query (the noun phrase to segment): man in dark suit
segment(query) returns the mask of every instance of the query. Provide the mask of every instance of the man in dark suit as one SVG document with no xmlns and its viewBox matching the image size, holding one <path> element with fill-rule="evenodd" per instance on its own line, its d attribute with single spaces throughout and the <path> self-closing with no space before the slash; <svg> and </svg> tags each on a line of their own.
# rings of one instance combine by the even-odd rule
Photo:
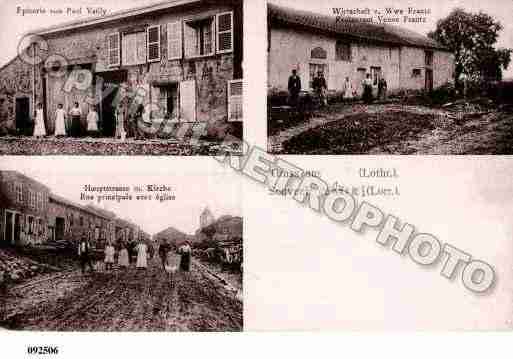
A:
<svg viewBox="0 0 513 359">
<path fill-rule="evenodd" d="M 294 68 L 291 75 L 288 80 L 289 102 L 290 105 L 295 107 L 298 103 L 299 94 L 301 90 L 301 80 L 299 76 L 298 77 L 297 72 Z"/>
<path fill-rule="evenodd" d="M 94 272 L 91 259 L 91 251 L 89 241 L 86 235 L 84 233 L 78 247 L 78 254 L 81 266 L 82 272 L 83 273 L 85 273 L 86 267 L 87 266 L 89 266 L 91 272 Z"/>
</svg>

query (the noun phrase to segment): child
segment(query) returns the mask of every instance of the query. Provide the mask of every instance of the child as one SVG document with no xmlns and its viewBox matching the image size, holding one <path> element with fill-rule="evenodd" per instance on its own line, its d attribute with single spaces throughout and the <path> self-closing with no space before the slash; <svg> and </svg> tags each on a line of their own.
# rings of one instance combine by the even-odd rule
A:
<svg viewBox="0 0 513 359">
<path fill-rule="evenodd" d="M 46 136 L 46 132 L 45 128 L 44 119 L 43 107 L 41 103 L 37 103 L 37 108 L 35 114 L 35 123 L 33 135 L 34 137 L 39 138 L 45 136 Z"/>
<path fill-rule="evenodd" d="M 65 115 L 66 116 L 62 103 L 59 103 L 56 112 L 55 137 L 56 136 L 57 137 L 66 136 Z"/>
<path fill-rule="evenodd" d="M 107 242 L 107 244 L 105 248 L 105 260 L 106 270 L 110 270 L 113 268 L 115 251 L 114 246 L 109 242 Z"/>
</svg>

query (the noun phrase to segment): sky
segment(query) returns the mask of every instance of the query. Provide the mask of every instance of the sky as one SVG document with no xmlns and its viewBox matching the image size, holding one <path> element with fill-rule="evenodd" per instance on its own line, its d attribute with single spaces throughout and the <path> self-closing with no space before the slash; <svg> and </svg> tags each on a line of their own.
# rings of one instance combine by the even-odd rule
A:
<svg viewBox="0 0 513 359">
<path fill-rule="evenodd" d="M 170 226 L 192 235 L 199 226 L 199 216 L 207 205 L 216 218 L 225 215 L 242 216 L 242 199 L 239 179 L 235 173 L 225 172 L 192 170 L 190 162 L 188 158 L 178 159 L 175 166 L 169 167 L 169 161 L 162 167 L 141 159 L 136 162 L 131 158 L 125 161 L 119 160 L 97 158 L 71 161 L 65 157 L 53 158 L 28 158 L 24 160 L 11 157 L 2 160 L 1 170 L 16 170 L 48 186 L 52 192 L 82 205 L 86 205 L 93 202 L 80 200 L 80 194 L 87 183 L 93 186 L 120 185 L 127 186 L 166 185 L 172 187 L 177 200 L 164 202 L 154 201 L 103 202 L 98 207 L 113 211 L 119 217 L 131 220 L 152 235 Z M 203 168 L 204 166 L 196 164 L 196 168 Z M 207 158 L 208 162 L 215 162 Z"/>
<path fill-rule="evenodd" d="M 372 10 L 377 9 L 383 9 L 387 7 L 393 7 L 406 10 L 410 7 L 414 7 L 417 9 L 431 9 L 431 14 L 427 18 L 425 23 L 400 23 L 401 26 L 425 35 L 436 28 L 436 22 L 445 17 L 456 7 L 460 7 L 467 11 L 476 12 L 483 11 L 492 16 L 502 24 L 504 28 L 500 35 L 497 45 L 499 47 L 513 48 L 513 22 L 511 19 L 513 12 L 513 1 L 509 0 L 494 0 L 490 1 L 476 0 L 446 0 L 442 1 L 432 0 L 396 0 L 390 1 L 360 0 L 356 2 L 352 1 L 336 0 L 271 0 L 270 3 L 313 12 L 329 15 L 333 15 L 333 7 L 340 8 L 352 9 L 356 8 L 361 9 L 368 8 Z M 513 62 L 504 73 L 504 78 L 513 78 Z"/>
<path fill-rule="evenodd" d="M 80 1 L 76 0 L 26 0 L 19 2 L 14 2 L 7 0 L 0 0 L 0 40 L 3 48 L 0 54 L 0 67 L 16 56 L 18 42 L 23 34 L 33 29 L 88 17 L 86 7 L 106 9 L 108 13 L 163 1 L 159 0 L 126 0 L 122 1 L 105 0 L 101 1 L 95 0 Z M 473 0 L 448 0 L 444 1 L 426 0 L 396 0 L 385 2 L 373 0 L 361 0 L 357 2 L 338 0 L 270 0 L 274 3 L 300 9 L 327 14 L 332 14 L 332 7 L 361 8 L 381 9 L 385 7 L 393 7 L 405 9 L 413 5 L 417 8 L 422 9 L 427 8 L 432 10 L 425 24 L 400 24 L 424 35 L 435 28 L 437 20 L 448 15 L 453 8 L 462 7 L 466 10 L 475 12 L 481 10 L 491 15 L 502 23 L 504 27 L 497 46 L 513 48 L 513 24 L 510 20 L 513 12 L 513 0 L 495 0 L 491 1 Z M 61 8 L 65 10 L 69 8 L 82 8 L 82 14 L 64 15 L 49 15 L 49 8 Z M 41 7 L 47 9 L 47 14 L 39 15 L 27 15 L 23 16 L 17 13 L 18 6 L 22 8 L 36 8 Z M 504 73 L 504 77 L 513 77 L 513 63 L 508 70 Z"/>
</svg>

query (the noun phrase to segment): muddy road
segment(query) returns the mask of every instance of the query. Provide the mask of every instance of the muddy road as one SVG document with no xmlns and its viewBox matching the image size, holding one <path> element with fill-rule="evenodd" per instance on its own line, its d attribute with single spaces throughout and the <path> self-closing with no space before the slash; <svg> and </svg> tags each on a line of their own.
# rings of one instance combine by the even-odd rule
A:
<svg viewBox="0 0 513 359">
<path fill-rule="evenodd" d="M 203 267 L 194 262 L 190 273 L 178 272 L 172 275 L 162 270 L 159 260 L 152 260 L 147 270 L 130 269 L 107 272 L 103 271 L 82 275 L 78 269 L 39 276 L 9 289 L 0 296 L 0 327 L 16 330 L 66 331 L 241 331 L 243 326 L 242 302 L 236 299 L 236 295 L 208 273 Z"/>
</svg>

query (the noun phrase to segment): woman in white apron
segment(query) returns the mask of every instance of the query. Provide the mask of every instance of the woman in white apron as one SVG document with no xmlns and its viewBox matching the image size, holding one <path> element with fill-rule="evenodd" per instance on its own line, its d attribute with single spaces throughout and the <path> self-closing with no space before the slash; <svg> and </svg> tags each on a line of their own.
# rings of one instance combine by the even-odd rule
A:
<svg viewBox="0 0 513 359">
<path fill-rule="evenodd" d="M 61 103 L 59 103 L 56 112 L 56 116 L 55 131 L 54 135 L 57 137 L 62 136 L 66 136 L 65 115 L 66 113 Z"/>
<path fill-rule="evenodd" d="M 46 132 L 45 128 L 44 119 L 43 107 L 41 103 L 37 103 L 37 108 L 35 114 L 35 124 L 34 128 L 33 137 L 39 138 L 40 137 L 46 136 Z"/>
<path fill-rule="evenodd" d="M 120 268 L 128 268 L 129 266 L 129 256 L 128 251 L 125 244 L 123 243 L 122 242 L 118 257 L 118 264 Z"/>
<path fill-rule="evenodd" d="M 139 269 L 146 269 L 147 267 L 147 246 L 144 242 L 140 242 L 137 246 L 137 253 L 138 253 L 137 257 L 136 268 Z"/>
</svg>

